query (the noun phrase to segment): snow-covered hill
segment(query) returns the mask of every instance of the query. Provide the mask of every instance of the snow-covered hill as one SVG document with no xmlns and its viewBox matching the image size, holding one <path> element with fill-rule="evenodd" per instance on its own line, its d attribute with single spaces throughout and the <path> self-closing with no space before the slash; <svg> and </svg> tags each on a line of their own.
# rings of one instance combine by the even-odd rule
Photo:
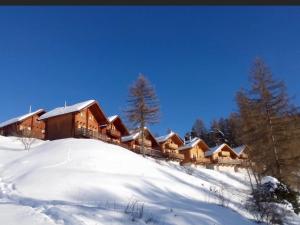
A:
<svg viewBox="0 0 300 225">
<path fill-rule="evenodd" d="M 16 138 L 0 136 L 0 224 L 13 225 L 47 225 L 58 224 L 75 225 L 120 224 L 162 224 L 166 225 L 177 224 L 181 225 L 190 224 L 223 224 L 234 225 L 255 224 L 248 219 L 252 217 L 243 208 L 243 203 L 249 194 L 250 190 L 246 173 L 241 172 L 227 171 L 220 172 L 203 168 L 198 168 L 193 171 L 187 171 L 175 163 L 161 161 L 143 157 L 133 153 L 121 147 L 95 140 L 71 139 L 66 139 L 54 141 L 39 141 L 34 144 L 30 151 L 23 150 L 22 146 Z"/>
</svg>

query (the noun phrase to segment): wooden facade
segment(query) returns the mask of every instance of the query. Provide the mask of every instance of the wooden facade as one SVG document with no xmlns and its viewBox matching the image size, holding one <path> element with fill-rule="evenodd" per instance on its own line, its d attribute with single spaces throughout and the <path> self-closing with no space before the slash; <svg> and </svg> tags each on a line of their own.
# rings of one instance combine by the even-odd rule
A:
<svg viewBox="0 0 300 225">
<path fill-rule="evenodd" d="M 150 155 L 156 157 L 163 157 L 163 155 L 159 144 L 156 140 L 155 138 L 149 130 L 150 129 L 145 128 L 144 133 L 145 137 L 144 142 L 145 151 L 146 155 Z M 130 135 L 122 137 L 122 140 L 121 138 L 124 147 L 126 147 L 133 151 L 138 153 L 142 153 L 141 150 L 142 141 L 141 136 L 139 131 L 132 131 Z"/>
<path fill-rule="evenodd" d="M 166 158 L 174 160 L 182 160 L 184 159 L 184 155 L 179 152 L 178 149 L 179 148 L 184 144 L 183 140 L 177 134 L 173 132 L 170 132 L 170 133 L 164 136 L 158 137 L 156 139 L 159 144 L 163 154 Z"/>
<path fill-rule="evenodd" d="M 39 120 L 39 117 L 45 113 L 46 112 L 42 109 L 41 109 L 34 112 L 30 113 L 11 119 L 0 124 L 0 134 L 6 136 L 24 136 L 33 137 L 39 139 L 44 139 L 45 135 L 45 124 L 44 122 Z"/>
<path fill-rule="evenodd" d="M 228 145 L 224 143 L 224 144 L 210 148 L 205 154 L 206 157 L 210 159 L 211 163 L 215 164 L 232 165 L 237 165 L 241 164 L 241 160 L 239 160 L 238 156 L 232 148 Z"/>
<path fill-rule="evenodd" d="M 86 102 L 76 104 L 72 106 L 68 106 L 55 109 L 43 115 L 40 119 L 45 121 L 46 135 L 45 139 L 52 140 L 72 137 L 79 138 L 90 138 L 101 139 L 106 140 L 106 127 L 109 122 L 98 104 L 95 100 L 91 100 Z"/>
<path fill-rule="evenodd" d="M 106 128 L 106 133 L 113 143 L 121 144 L 121 137 L 129 135 L 129 132 L 127 128 L 119 116 L 115 115 L 117 116 L 114 116 L 108 117 L 109 123 Z"/>
<path fill-rule="evenodd" d="M 197 138 L 194 138 L 193 140 L 186 142 L 183 146 L 178 149 L 180 153 L 184 155 L 184 158 L 182 162 L 180 163 L 183 164 L 189 163 L 202 164 L 209 163 L 210 161 L 211 160 L 205 157 L 205 152 L 209 150 L 209 148 L 205 142 L 201 139 Z"/>
</svg>

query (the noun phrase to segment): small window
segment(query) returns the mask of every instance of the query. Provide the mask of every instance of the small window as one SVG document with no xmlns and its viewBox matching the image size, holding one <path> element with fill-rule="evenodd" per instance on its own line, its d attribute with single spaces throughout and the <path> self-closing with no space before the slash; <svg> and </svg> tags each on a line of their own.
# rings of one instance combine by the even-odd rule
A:
<svg viewBox="0 0 300 225">
<path fill-rule="evenodd" d="M 83 117 L 83 112 L 82 113 L 81 111 L 80 116 Z"/>
</svg>

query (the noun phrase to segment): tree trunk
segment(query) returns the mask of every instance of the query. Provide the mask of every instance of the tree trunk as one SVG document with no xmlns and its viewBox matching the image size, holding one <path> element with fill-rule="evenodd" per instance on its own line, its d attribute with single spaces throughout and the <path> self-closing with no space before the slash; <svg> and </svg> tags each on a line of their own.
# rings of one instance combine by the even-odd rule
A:
<svg viewBox="0 0 300 225">
<path fill-rule="evenodd" d="M 141 146 L 143 157 L 145 157 L 145 151 L 144 140 L 145 136 L 144 131 L 144 124 L 142 121 L 141 134 L 142 142 Z"/>
<path fill-rule="evenodd" d="M 272 120 L 271 119 L 268 107 L 266 104 L 266 109 L 267 113 L 268 121 L 270 129 L 272 143 L 273 145 L 273 152 L 276 164 L 277 171 L 278 173 L 278 177 L 280 181 L 281 179 L 281 166 L 280 168 L 278 153 L 276 144 L 275 139 L 273 132 Z"/>
</svg>

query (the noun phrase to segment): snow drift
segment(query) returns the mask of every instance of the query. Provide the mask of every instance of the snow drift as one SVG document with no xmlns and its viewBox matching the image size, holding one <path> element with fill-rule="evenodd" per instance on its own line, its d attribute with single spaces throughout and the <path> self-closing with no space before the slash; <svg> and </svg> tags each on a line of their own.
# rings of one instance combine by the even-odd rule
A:
<svg viewBox="0 0 300 225">
<path fill-rule="evenodd" d="M 143 157 L 121 147 L 95 140 L 77 139 L 67 139 L 35 143 L 29 152 L 22 150 L 22 147 L 14 137 L 0 137 L 0 179 L 0 224 L 24 224 L 28 225 L 41 224 L 138 224 L 225 224 L 232 225 L 255 224 L 249 220 L 250 216 L 243 208 L 243 203 L 249 194 L 249 186 L 246 174 L 241 172 L 226 171 L 220 172 L 203 168 L 198 168 L 188 172 L 177 164 Z M 135 218 L 132 213 L 125 210 L 134 202 L 137 210 L 143 209 L 141 217 Z"/>
</svg>

